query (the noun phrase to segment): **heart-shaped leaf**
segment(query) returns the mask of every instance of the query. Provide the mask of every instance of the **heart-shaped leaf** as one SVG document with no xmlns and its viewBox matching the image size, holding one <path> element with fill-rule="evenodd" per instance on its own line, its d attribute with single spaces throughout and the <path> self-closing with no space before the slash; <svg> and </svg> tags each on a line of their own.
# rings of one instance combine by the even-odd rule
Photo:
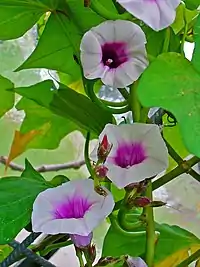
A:
<svg viewBox="0 0 200 267">
<path fill-rule="evenodd" d="M 200 84 L 200 76 L 189 61 L 183 58 L 180 54 L 174 53 L 166 53 L 160 55 L 148 68 L 141 77 L 138 87 L 138 96 L 143 106 L 152 107 L 158 106 L 169 111 L 174 114 L 179 124 L 182 137 L 185 145 L 189 152 L 199 157 L 200 157 L 199 142 L 200 144 L 200 92 L 199 88 Z"/>
</svg>

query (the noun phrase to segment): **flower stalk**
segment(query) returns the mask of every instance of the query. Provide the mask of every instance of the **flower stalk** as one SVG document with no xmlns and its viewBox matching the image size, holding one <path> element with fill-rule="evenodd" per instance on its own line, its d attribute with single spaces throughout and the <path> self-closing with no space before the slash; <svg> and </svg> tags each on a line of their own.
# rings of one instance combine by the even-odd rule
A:
<svg viewBox="0 0 200 267">
<path fill-rule="evenodd" d="M 130 95 L 130 99 L 129 99 L 132 112 L 133 121 L 135 122 L 139 122 L 140 120 L 140 114 L 141 106 L 137 96 L 137 86 L 138 82 L 134 82 L 131 86 Z"/>
<path fill-rule="evenodd" d="M 148 205 L 145 209 L 146 219 L 147 224 L 146 229 L 146 262 L 148 267 L 152 267 L 154 266 L 154 262 L 155 244 L 156 240 L 155 227 L 153 211 L 153 208 L 149 206 Z M 146 197 L 147 197 L 152 200 L 152 183 L 150 179 L 146 190 Z"/>
<path fill-rule="evenodd" d="M 119 14 L 113 13 L 108 10 L 102 6 L 98 0 L 92 0 L 90 4 L 90 8 L 96 13 L 102 17 L 108 20 L 114 20 L 121 19 L 126 20 L 130 19 L 131 21 L 132 17 L 131 14 L 127 12 L 123 13 L 124 14 Z"/>
</svg>

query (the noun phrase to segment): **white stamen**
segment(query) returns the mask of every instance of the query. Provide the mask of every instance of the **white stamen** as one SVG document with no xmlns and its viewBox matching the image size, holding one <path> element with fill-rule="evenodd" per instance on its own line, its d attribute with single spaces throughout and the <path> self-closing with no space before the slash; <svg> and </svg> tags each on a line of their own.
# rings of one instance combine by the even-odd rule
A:
<svg viewBox="0 0 200 267">
<path fill-rule="evenodd" d="M 107 64 L 108 66 L 113 63 L 113 60 L 112 59 L 108 59 L 106 62 L 106 66 Z"/>
</svg>

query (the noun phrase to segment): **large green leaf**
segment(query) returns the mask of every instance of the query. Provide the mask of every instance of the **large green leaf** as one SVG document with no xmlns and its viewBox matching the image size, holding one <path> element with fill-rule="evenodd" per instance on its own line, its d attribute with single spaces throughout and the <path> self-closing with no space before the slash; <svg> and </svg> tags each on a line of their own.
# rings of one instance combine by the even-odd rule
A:
<svg viewBox="0 0 200 267">
<path fill-rule="evenodd" d="M 197 70 L 198 71 L 200 72 L 200 52 L 199 54 L 200 48 L 200 16 L 199 16 L 196 22 L 194 30 L 195 46 L 193 55 L 192 60 L 192 62 L 194 66 Z"/>
<path fill-rule="evenodd" d="M 179 256 L 185 252 L 184 256 L 187 256 L 190 249 L 196 249 L 200 247 L 200 240 L 195 236 L 191 233 L 177 226 L 172 226 L 165 224 L 156 224 L 156 229 L 160 234 L 156 245 L 155 258 L 155 267 L 174 267 L 184 259 Z M 117 257 L 124 254 L 128 254 L 134 257 L 140 256 L 145 253 L 145 246 L 146 238 L 145 234 L 140 236 L 135 233 L 135 236 L 126 236 L 122 234 L 116 230 L 111 226 L 105 238 L 103 248 L 103 256 L 110 256 Z"/>
<path fill-rule="evenodd" d="M 147 69 L 142 76 L 138 86 L 138 95 L 142 105 L 150 107 L 159 106 L 173 113 L 179 123 L 181 135 L 182 135 L 184 144 L 190 153 L 200 157 L 199 142 L 200 144 L 200 93 L 199 91 L 200 77 L 189 61 L 183 58 L 180 54 L 172 53 L 167 53 L 159 56 Z"/>
<path fill-rule="evenodd" d="M 0 40 L 4 40 L 13 39 L 17 38 L 21 36 L 28 30 L 37 22 L 41 15 L 51 10 L 52 10 L 53 6 L 49 4 L 52 2 L 50 0 L 43 2 L 45 1 L 23 0 L 1 0 L 0 3 Z"/>
<path fill-rule="evenodd" d="M 8 92 L 7 89 L 12 89 L 14 87 L 13 83 L 9 80 L 1 76 L 0 77 L 0 110 L 0 117 L 2 116 L 9 110 L 13 107 L 14 103 L 14 93 L 12 92 Z"/>
<path fill-rule="evenodd" d="M 78 51 L 79 47 L 80 37 L 76 29 L 68 18 L 64 15 L 60 13 L 52 13 L 47 22 L 46 26 L 39 40 L 37 47 L 27 60 L 16 70 L 18 71 L 23 69 L 38 68 L 45 68 L 59 71 L 70 75 L 73 77 L 80 77 L 80 67 L 76 62 L 73 57 L 74 51 L 72 45 L 71 40 L 75 39 L 77 40 L 72 42 L 76 44 Z"/>
<path fill-rule="evenodd" d="M 69 0 L 67 1 L 66 1 L 68 9 L 70 16 L 74 22 L 78 27 L 82 33 L 83 33 L 91 29 L 91 27 L 97 26 L 99 24 L 105 20 L 105 19 L 98 15 L 89 8 L 84 7 L 83 2 L 81 1 L 77 2 L 77 0 Z M 99 0 L 100 3 L 103 7 L 112 12 L 115 13 L 117 12 L 115 7 L 112 1 L 103 0 Z"/>
<path fill-rule="evenodd" d="M 34 148 L 35 149 L 56 149 L 59 145 L 61 140 L 68 134 L 73 131 L 79 128 L 71 121 L 67 119 L 61 117 L 53 113 L 48 109 L 39 105 L 33 101 L 23 97 L 15 107 L 19 110 L 24 110 L 26 115 L 21 125 L 20 132 L 24 134 L 33 130 L 39 130 L 40 134 L 35 137 L 26 147 L 26 149 Z"/>
<path fill-rule="evenodd" d="M 6 244 L 16 236 L 22 228 L 23 229 L 30 221 L 33 203 L 37 195 L 51 186 L 51 185 L 42 180 L 34 175 L 34 180 L 30 172 L 30 176 L 26 177 L 5 177 L 0 180 L 0 192 L 1 190 L 0 199 L 0 244 Z"/>
<path fill-rule="evenodd" d="M 105 111 L 105 110 L 98 106 L 85 96 L 76 92 L 73 90 L 63 86 L 64 89 L 55 90 L 51 90 L 53 85 L 52 81 L 48 80 L 29 87 L 20 88 L 16 88 L 15 91 L 19 94 L 34 101 L 38 104 L 50 110 L 57 115 L 59 115 L 64 118 L 69 119 L 79 126 L 81 128 L 86 130 L 91 131 L 97 135 L 101 132 L 106 124 L 112 122 L 112 115 L 109 111 Z"/>
</svg>

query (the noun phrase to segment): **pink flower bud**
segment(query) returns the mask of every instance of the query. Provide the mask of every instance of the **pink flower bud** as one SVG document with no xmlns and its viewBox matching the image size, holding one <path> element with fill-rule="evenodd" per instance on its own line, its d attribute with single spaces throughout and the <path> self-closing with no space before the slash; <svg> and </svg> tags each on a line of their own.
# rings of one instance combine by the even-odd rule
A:
<svg viewBox="0 0 200 267">
<path fill-rule="evenodd" d="M 138 197 L 134 199 L 132 203 L 133 203 L 134 206 L 139 207 L 144 207 L 150 204 L 151 202 L 151 200 L 149 198 L 145 197 Z"/>
<path fill-rule="evenodd" d="M 108 141 L 107 135 L 104 135 L 103 139 L 99 145 L 97 153 L 98 157 L 99 160 L 104 161 L 105 161 L 108 155 L 109 154 L 112 147 L 112 146 Z"/>
<path fill-rule="evenodd" d="M 102 178 L 106 177 L 108 170 L 108 168 L 107 167 L 103 165 L 100 165 L 96 167 L 95 170 L 98 177 L 99 175 L 99 178 Z"/>
</svg>

